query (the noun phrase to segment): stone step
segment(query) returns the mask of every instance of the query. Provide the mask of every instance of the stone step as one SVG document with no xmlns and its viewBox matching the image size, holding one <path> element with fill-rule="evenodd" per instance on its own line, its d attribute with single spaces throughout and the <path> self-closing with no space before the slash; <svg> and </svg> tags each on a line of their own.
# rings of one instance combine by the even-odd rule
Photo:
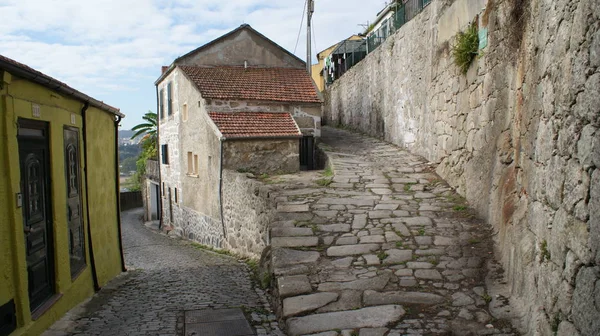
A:
<svg viewBox="0 0 600 336">
<path fill-rule="evenodd" d="M 356 310 L 325 313 L 287 319 L 288 332 L 292 336 L 294 336 L 340 329 L 373 328 L 384 327 L 389 324 L 397 321 L 405 315 L 404 307 L 397 305 L 384 305 L 386 306 L 369 307 Z"/>
</svg>

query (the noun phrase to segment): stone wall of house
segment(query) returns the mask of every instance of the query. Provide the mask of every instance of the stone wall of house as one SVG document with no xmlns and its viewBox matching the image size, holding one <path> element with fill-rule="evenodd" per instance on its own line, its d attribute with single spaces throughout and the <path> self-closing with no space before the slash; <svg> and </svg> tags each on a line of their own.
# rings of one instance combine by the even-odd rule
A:
<svg viewBox="0 0 600 336">
<path fill-rule="evenodd" d="M 379 137 L 415 152 L 438 164 L 437 172 L 464 196 L 496 230 L 497 252 L 503 264 L 512 304 L 521 312 L 523 331 L 528 334 L 551 335 L 598 335 L 600 331 L 600 163 L 600 2 L 593 0 L 434 0 L 424 10 L 360 63 L 335 82 L 325 94 L 324 120 L 331 125 L 342 125 Z M 454 64 L 451 49 L 456 33 L 474 19 L 478 23 L 483 50 L 464 76 Z"/>
<path fill-rule="evenodd" d="M 225 169 L 223 173 L 223 214 L 226 234 L 223 243 L 223 247 L 245 257 L 259 258 L 264 248 L 269 245 L 269 224 L 273 221 L 275 214 L 274 201 L 270 194 L 270 187 L 256 180 L 247 178 L 245 174 L 238 173 L 234 171 Z"/>
<path fill-rule="evenodd" d="M 158 160 L 161 178 L 162 216 L 162 222 L 164 227 L 176 227 L 181 224 L 182 216 L 182 212 L 180 207 L 181 197 L 181 186 L 182 163 L 179 133 L 181 124 L 180 105 L 178 93 L 180 80 L 183 76 L 179 70 L 170 73 L 162 82 L 158 84 L 158 90 L 164 90 L 164 105 L 165 107 L 163 119 L 159 117 L 159 156 Z M 167 86 L 169 82 L 173 83 L 172 104 L 173 107 L 171 116 L 167 112 Z M 168 145 L 168 164 L 163 164 L 161 148 L 164 144 Z"/>
<path fill-rule="evenodd" d="M 224 152 L 223 157 L 223 162 L 224 168 L 234 170 L 242 170 L 258 174 L 291 173 L 299 171 L 299 142 L 298 138 L 289 138 L 291 139 L 230 140 L 224 142 L 223 147 Z"/>
<path fill-rule="evenodd" d="M 312 135 L 318 138 L 321 134 L 321 119 L 322 107 L 320 103 L 315 104 L 281 103 L 276 103 L 264 101 L 249 101 L 227 100 L 207 100 L 207 110 L 211 112 L 287 112 L 291 114 L 297 123 L 300 129 L 304 135 Z"/>
</svg>

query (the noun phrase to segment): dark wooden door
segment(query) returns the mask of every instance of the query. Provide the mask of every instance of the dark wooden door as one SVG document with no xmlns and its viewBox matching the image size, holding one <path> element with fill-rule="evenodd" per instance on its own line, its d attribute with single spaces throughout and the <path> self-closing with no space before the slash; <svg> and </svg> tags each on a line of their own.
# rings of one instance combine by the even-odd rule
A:
<svg viewBox="0 0 600 336">
<path fill-rule="evenodd" d="M 65 171 L 67 195 L 67 214 L 69 241 L 70 269 L 72 278 L 76 277 L 86 265 L 84 242 L 84 236 L 81 201 L 81 190 L 79 137 L 78 129 L 67 127 L 64 130 L 64 144 L 65 166 Z"/>
<path fill-rule="evenodd" d="M 299 148 L 300 152 L 300 170 L 313 170 L 316 168 L 315 159 L 315 155 L 314 136 L 305 136 L 300 139 L 300 144 Z"/>
<path fill-rule="evenodd" d="M 28 287 L 31 311 L 35 310 L 54 294 L 54 272 L 51 205 L 50 192 L 49 166 L 48 131 L 47 123 L 20 119 L 19 124 L 18 138 L 21 179 L 22 210 L 23 211 L 27 269 L 28 273 Z"/>
</svg>

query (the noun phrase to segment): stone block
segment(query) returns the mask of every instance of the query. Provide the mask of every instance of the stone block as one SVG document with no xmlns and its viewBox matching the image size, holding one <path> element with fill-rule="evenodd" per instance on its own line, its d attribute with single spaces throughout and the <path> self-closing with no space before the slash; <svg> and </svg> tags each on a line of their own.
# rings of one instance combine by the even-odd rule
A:
<svg viewBox="0 0 600 336">
<path fill-rule="evenodd" d="M 388 250 L 384 251 L 386 252 L 388 256 L 383 260 L 383 264 L 388 265 L 400 264 L 410 260 L 412 260 L 412 251 L 410 250 L 406 250 L 390 249 L 392 250 Z"/>
<path fill-rule="evenodd" d="M 318 246 L 319 237 L 309 236 L 311 237 L 276 237 L 272 238 L 271 243 L 272 247 L 305 247 Z"/>
<path fill-rule="evenodd" d="M 399 320 L 405 313 L 401 306 L 395 305 L 384 305 L 386 306 L 371 307 L 348 311 L 334 312 L 318 314 L 288 319 L 287 323 L 289 334 L 292 336 L 307 334 L 335 329 L 347 329 L 384 327 Z"/>
<path fill-rule="evenodd" d="M 372 306 L 390 304 L 420 305 L 432 305 L 441 303 L 445 301 L 444 297 L 436 294 L 424 292 L 409 292 L 399 291 L 379 292 L 372 290 L 366 290 L 363 295 L 363 301 L 366 306 Z"/>
<path fill-rule="evenodd" d="M 284 227 L 279 227 L 271 229 L 271 236 L 274 237 L 285 237 L 306 236 L 312 236 L 313 232 L 311 228 L 304 228 Z"/>
<path fill-rule="evenodd" d="M 315 263 L 319 259 L 320 255 L 318 252 L 310 251 L 300 251 L 291 249 L 279 248 L 275 248 L 272 253 L 273 267 L 277 268 L 282 267 L 293 265 L 309 263 Z"/>
<path fill-rule="evenodd" d="M 282 298 L 304 294 L 312 292 L 312 288 L 308 278 L 306 275 L 296 275 L 294 276 L 285 276 L 278 278 L 278 288 L 279 296 Z"/>
<path fill-rule="evenodd" d="M 321 231 L 326 232 L 348 232 L 352 229 L 351 228 L 349 224 L 329 224 L 325 225 L 318 225 L 318 229 Z"/>
<path fill-rule="evenodd" d="M 303 295 L 301 296 L 289 297 L 283 300 L 283 316 L 286 317 L 297 315 L 301 313 L 310 311 L 315 310 L 326 305 L 331 302 L 337 300 L 339 294 L 335 293 L 314 293 L 316 294 Z"/>
<path fill-rule="evenodd" d="M 345 256 L 366 254 L 377 250 L 380 248 L 379 244 L 360 244 L 356 245 L 333 246 L 328 248 L 327 251 L 327 256 L 333 257 L 338 256 Z"/>
<path fill-rule="evenodd" d="M 353 281 L 343 282 L 325 282 L 318 285 L 318 291 L 331 292 L 343 290 L 365 290 L 369 289 L 376 290 L 382 290 L 388 283 L 390 278 L 390 274 L 382 274 L 382 275 L 371 278 L 358 279 Z"/>
<path fill-rule="evenodd" d="M 282 212 L 308 212 L 309 210 L 309 204 L 278 204 L 277 207 L 277 211 Z"/>
</svg>

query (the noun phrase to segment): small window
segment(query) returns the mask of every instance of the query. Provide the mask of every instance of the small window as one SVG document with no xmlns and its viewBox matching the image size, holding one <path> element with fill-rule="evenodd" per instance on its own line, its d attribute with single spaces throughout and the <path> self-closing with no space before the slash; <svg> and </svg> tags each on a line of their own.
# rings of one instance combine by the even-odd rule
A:
<svg viewBox="0 0 600 336">
<path fill-rule="evenodd" d="M 163 119 L 164 117 L 164 89 L 161 89 L 159 93 L 159 98 L 158 96 L 159 102 L 159 115 L 160 119 Z"/>
<path fill-rule="evenodd" d="M 172 99 L 172 82 L 169 82 L 167 86 L 167 112 L 168 116 L 171 116 L 173 112 L 172 106 L 173 108 Z"/>
<path fill-rule="evenodd" d="M 187 152 L 187 158 L 188 162 L 187 167 L 187 173 L 189 174 L 193 174 L 194 170 L 193 157 L 193 153 L 191 152 Z"/>
<path fill-rule="evenodd" d="M 167 144 L 163 144 L 165 145 L 161 145 L 162 163 L 163 164 L 168 165 L 169 163 L 168 146 Z"/>
<path fill-rule="evenodd" d="M 162 184 L 162 189 L 163 197 L 166 193 L 166 187 L 164 181 Z"/>
<path fill-rule="evenodd" d="M 212 163 L 212 156 L 208 156 L 207 169 L 209 169 L 210 172 L 210 168 Z"/>
<path fill-rule="evenodd" d="M 198 175 L 198 155 L 194 155 L 194 175 Z"/>
<path fill-rule="evenodd" d="M 175 203 L 178 203 L 178 189 L 176 188 L 174 189 Z"/>
<path fill-rule="evenodd" d="M 182 109 L 182 118 L 184 122 L 188 120 L 188 106 L 187 104 L 183 104 Z"/>
</svg>

